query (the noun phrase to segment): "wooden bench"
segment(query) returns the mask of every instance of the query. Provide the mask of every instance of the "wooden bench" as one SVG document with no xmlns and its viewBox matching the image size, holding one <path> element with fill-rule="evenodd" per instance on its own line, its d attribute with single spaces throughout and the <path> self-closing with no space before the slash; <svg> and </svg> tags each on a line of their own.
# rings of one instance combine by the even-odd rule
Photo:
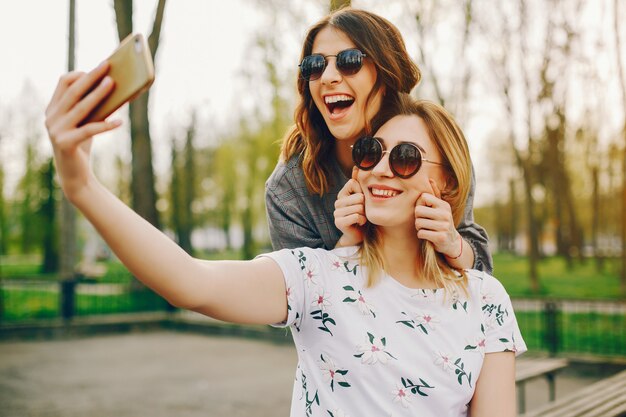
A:
<svg viewBox="0 0 626 417">
<path fill-rule="evenodd" d="M 557 372 L 566 367 L 568 363 L 566 359 L 548 358 L 543 358 L 529 359 L 521 358 L 516 361 L 516 380 L 518 403 L 518 409 L 519 413 L 524 413 L 526 408 L 525 387 L 526 382 L 541 377 L 545 377 L 548 382 L 549 388 L 549 398 L 550 402 L 555 401 L 556 392 L 555 389 L 555 377 Z"/>
<path fill-rule="evenodd" d="M 622 417 L 626 416 L 626 369 L 613 376 L 594 383 L 582 389 L 576 391 L 562 398 L 557 401 L 546 405 L 523 415 L 523 417 Z"/>
</svg>

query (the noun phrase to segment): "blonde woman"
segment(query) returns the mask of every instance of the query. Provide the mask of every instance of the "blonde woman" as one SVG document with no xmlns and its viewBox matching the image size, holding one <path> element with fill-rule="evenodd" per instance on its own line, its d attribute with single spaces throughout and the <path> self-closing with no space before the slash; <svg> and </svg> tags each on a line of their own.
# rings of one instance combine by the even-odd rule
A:
<svg viewBox="0 0 626 417">
<path fill-rule="evenodd" d="M 230 322 L 275 324 L 290 327 L 299 357 L 292 400 L 291 416 L 442 416 L 503 417 L 515 415 L 514 355 L 525 350 L 508 296 L 499 281 L 483 272 L 450 269 L 444 257 L 434 250 L 432 243 L 418 238 L 414 230 L 416 202 L 436 184 L 446 199 L 456 222 L 461 218 L 470 184 L 470 161 L 464 137 L 450 116 L 440 107 L 427 103 L 411 104 L 379 129 L 374 137 L 363 137 L 355 142 L 352 153 L 359 170 L 356 179 L 364 194 L 367 228 L 362 244 L 333 250 L 300 248 L 269 253 L 250 261 L 226 261 L 208 262 L 193 258 L 109 192 L 95 177 L 89 164 L 91 136 L 118 127 L 120 122 L 80 123 L 113 88 L 106 63 L 88 74 L 71 73 L 62 77 L 46 111 L 46 123 L 62 188 L 69 200 L 85 215 L 132 273 L 174 305 Z"/>
</svg>

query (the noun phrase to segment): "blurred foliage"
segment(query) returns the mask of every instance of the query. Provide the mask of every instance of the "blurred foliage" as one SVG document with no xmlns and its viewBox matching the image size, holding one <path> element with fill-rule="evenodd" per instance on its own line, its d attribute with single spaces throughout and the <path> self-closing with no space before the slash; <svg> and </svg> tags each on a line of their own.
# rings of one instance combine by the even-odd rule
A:
<svg viewBox="0 0 626 417">
<path fill-rule="evenodd" d="M 446 104 L 467 132 L 482 127 L 482 116 L 496 121 L 495 128 L 487 133 L 484 147 L 471 150 L 484 153 L 476 182 L 480 194 L 488 195 L 475 210 L 476 221 L 487 229 L 496 255 L 496 274 L 517 295 L 559 293 L 557 282 L 570 297 L 614 297 L 619 293 L 613 277 L 626 269 L 614 260 L 626 253 L 621 235 L 624 214 L 620 211 L 626 176 L 624 103 L 619 100 L 621 67 L 616 39 L 624 38 L 624 12 L 617 2 L 584 0 L 491 2 L 487 0 L 363 1 L 354 5 L 383 14 L 400 27 L 410 52 L 423 70 L 423 80 L 414 94 Z M 295 4 L 276 0 L 256 0 L 263 23 L 246 49 L 246 62 L 256 63 L 242 68 L 242 91 L 253 98 L 252 108 L 242 108 L 228 131 L 215 132 L 209 117 L 191 117 L 202 112 L 201 108 L 187 109 L 188 119 L 175 127 L 167 138 L 171 146 L 171 170 L 164 175 L 158 207 L 166 229 L 187 251 L 199 254 L 214 247 L 193 247 L 195 233 L 221 235 L 217 243 L 247 259 L 269 245 L 264 203 L 264 183 L 278 160 L 279 140 L 293 121 L 295 66 L 281 62 L 286 41 L 297 35 L 300 43 L 307 10 Z M 3 166 L 0 167 L 0 253 L 43 253 L 50 216 L 41 215 L 57 196 L 51 189 L 46 171 L 47 157 L 40 153 L 41 115 L 31 115 L 33 93 L 25 90 L 22 104 L 15 113 L 24 121 L 20 125 L 0 112 L 0 140 L 10 136 L 23 146 L 25 169 L 12 196 L 4 192 Z M 129 163 L 118 156 L 114 165 L 116 192 L 125 202 L 132 202 Z M 510 262 L 510 277 L 499 274 L 503 265 Z M 319 1 L 320 10 L 327 11 L 332 2 Z M 594 288 L 585 285 L 594 279 L 602 283 Z M 556 254 L 564 261 L 546 257 Z M 2 265 L 3 274 L 12 267 Z"/>
<path fill-rule="evenodd" d="M 539 261 L 539 271 L 542 278 L 540 290 L 538 296 L 573 299 L 620 299 L 619 258 L 606 259 L 603 271 L 598 272 L 593 258 L 587 259 L 572 270 L 568 269 L 566 261 L 561 257 L 552 256 L 544 258 Z M 528 263 L 527 258 L 504 253 L 494 254 L 494 276 L 502 282 L 511 297 L 524 297 L 535 296 L 531 290 L 528 280 Z"/>
</svg>

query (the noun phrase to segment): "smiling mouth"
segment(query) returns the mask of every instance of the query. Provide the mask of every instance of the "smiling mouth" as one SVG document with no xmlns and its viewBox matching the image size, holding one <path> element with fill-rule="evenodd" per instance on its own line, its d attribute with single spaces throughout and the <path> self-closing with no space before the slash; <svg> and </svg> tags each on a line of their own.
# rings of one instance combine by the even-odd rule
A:
<svg viewBox="0 0 626 417">
<path fill-rule="evenodd" d="M 351 107 L 355 100 L 353 97 L 343 94 L 339 95 L 328 96 L 324 97 L 324 101 L 330 114 L 337 114 L 350 107 Z"/>
<path fill-rule="evenodd" d="M 370 187 L 369 189 L 371 194 L 375 197 L 384 198 L 391 198 L 396 196 L 402 193 L 401 191 L 388 189 L 381 189 Z"/>
</svg>

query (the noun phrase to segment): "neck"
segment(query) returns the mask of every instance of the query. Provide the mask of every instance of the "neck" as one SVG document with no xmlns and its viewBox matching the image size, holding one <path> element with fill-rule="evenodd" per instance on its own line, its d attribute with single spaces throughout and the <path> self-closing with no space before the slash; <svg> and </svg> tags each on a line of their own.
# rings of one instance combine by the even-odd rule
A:
<svg viewBox="0 0 626 417">
<path fill-rule="evenodd" d="M 342 171 L 347 178 L 351 178 L 353 168 L 354 164 L 352 160 L 352 150 L 351 145 L 353 145 L 356 140 L 335 140 L 334 152 L 337 160 Z"/>
<path fill-rule="evenodd" d="M 409 227 L 405 226 L 394 228 L 379 228 L 379 232 L 381 237 L 381 248 L 382 254 L 386 267 L 386 271 L 391 277 L 405 286 L 411 288 L 426 288 L 435 287 L 424 278 L 422 272 L 422 264 L 418 254 L 419 246 L 419 240 L 416 235 L 413 225 Z"/>
</svg>

